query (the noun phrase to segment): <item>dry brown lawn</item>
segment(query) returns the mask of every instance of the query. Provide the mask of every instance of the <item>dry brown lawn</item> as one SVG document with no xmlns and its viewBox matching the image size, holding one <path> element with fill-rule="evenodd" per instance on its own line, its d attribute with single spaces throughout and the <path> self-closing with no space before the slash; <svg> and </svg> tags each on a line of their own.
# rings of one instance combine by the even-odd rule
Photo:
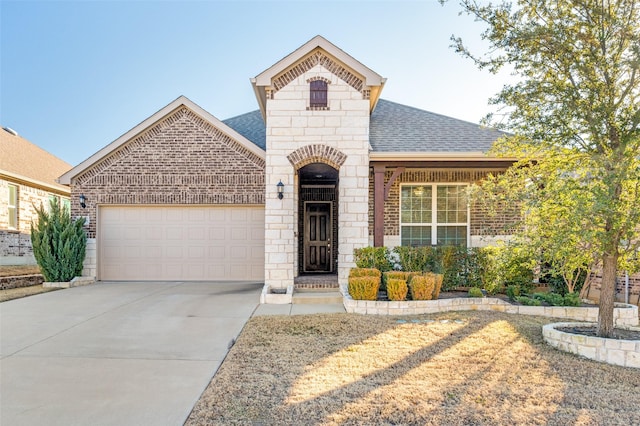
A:
<svg viewBox="0 0 640 426">
<path fill-rule="evenodd" d="M 2 265 L 0 268 L 0 277 L 27 275 L 40 274 L 40 268 L 36 265 L 28 265 L 8 266 Z"/>
<path fill-rule="evenodd" d="M 41 285 L 34 285 L 36 286 L 31 286 L 0 290 L 0 302 L 4 302 L 6 301 L 20 298 L 34 295 L 51 291 L 59 290 L 59 288 L 52 288 L 50 287 L 46 288 Z"/>
<path fill-rule="evenodd" d="M 488 312 L 456 312 L 450 313 L 393 318 L 347 314 L 278 317 L 259 317 L 251 319 L 191 414 L 186 425 L 515 425 L 640 425 L 640 370 L 612 366 L 587 360 L 555 350 L 543 342 L 541 328 L 550 319 Z"/>
</svg>

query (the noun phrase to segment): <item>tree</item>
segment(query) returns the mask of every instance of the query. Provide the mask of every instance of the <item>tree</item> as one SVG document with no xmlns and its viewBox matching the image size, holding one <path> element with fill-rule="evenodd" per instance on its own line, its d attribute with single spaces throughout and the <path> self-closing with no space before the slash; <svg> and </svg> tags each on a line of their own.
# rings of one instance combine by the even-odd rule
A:
<svg viewBox="0 0 640 426">
<path fill-rule="evenodd" d="M 514 137 L 497 148 L 502 154 L 520 159 L 508 176 L 514 176 L 512 196 L 516 187 L 524 191 L 514 197 L 520 202 L 524 213 L 538 219 L 536 229 L 552 238 L 555 249 L 565 245 L 573 250 L 587 249 L 603 269 L 597 334 L 608 338 L 613 332 L 613 306 L 618 268 L 637 252 L 640 226 L 640 171 L 640 2 L 633 0 L 522 0 L 494 5 L 471 0 L 461 0 L 462 10 L 488 26 L 481 36 L 490 46 L 487 53 L 476 56 L 465 47 L 461 39 L 452 37 L 456 49 L 479 66 L 495 72 L 508 64 L 519 79 L 517 83 L 505 86 L 489 103 L 501 106 L 505 117 L 499 122 L 489 115 L 486 122 L 512 133 Z"/>
<path fill-rule="evenodd" d="M 60 205 L 56 197 L 50 201 L 49 212 L 42 205 L 36 208 L 38 219 L 37 224 L 31 223 L 31 239 L 35 258 L 47 282 L 66 282 L 81 274 L 86 251 L 86 234 L 83 228 L 84 224 L 84 217 L 73 221 L 68 210 Z"/>
</svg>

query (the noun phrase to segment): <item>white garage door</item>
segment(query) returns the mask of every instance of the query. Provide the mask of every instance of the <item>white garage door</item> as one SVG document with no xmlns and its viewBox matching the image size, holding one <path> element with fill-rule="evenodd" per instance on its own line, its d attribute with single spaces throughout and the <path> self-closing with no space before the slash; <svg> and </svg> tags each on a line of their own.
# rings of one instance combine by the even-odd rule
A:
<svg viewBox="0 0 640 426">
<path fill-rule="evenodd" d="M 264 280 L 264 207 L 233 206 L 215 207 L 155 206 L 101 206 L 98 213 L 98 272 L 100 280 L 158 280 L 169 281 L 192 280 Z"/>
</svg>

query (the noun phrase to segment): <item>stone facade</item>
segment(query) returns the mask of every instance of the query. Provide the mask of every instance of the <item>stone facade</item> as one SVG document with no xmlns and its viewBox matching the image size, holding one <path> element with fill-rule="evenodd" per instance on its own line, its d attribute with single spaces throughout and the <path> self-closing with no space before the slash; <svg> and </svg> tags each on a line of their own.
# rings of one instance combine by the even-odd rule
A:
<svg viewBox="0 0 640 426">
<path fill-rule="evenodd" d="M 353 249 L 366 246 L 368 242 L 368 202 L 369 172 L 368 159 L 369 99 L 356 75 L 346 73 L 346 81 L 338 77 L 342 72 L 337 64 L 327 59 L 327 55 L 320 55 L 309 62 L 308 58 L 276 78 L 266 104 L 266 148 L 265 285 L 275 288 L 285 288 L 293 284 L 293 280 L 298 271 L 298 240 L 296 236 L 298 224 L 298 185 L 297 168 L 312 162 L 323 162 L 337 168 L 339 173 L 338 216 L 338 273 L 340 282 L 345 284 L 349 269 L 353 266 Z M 328 80 L 328 106 L 320 109 L 309 108 L 309 80 L 318 77 Z M 284 199 L 278 200 L 276 192 L 276 186 L 280 180 L 285 184 Z M 305 147 L 311 145 L 328 147 L 326 152 Z M 293 165 L 288 156 L 297 151 L 292 157 Z M 336 161 L 344 161 L 337 167 Z M 304 154 L 305 149 L 312 153 Z"/>
<path fill-rule="evenodd" d="M 183 105 L 140 134 L 136 136 L 90 168 L 72 179 L 72 199 L 77 199 L 81 193 L 86 196 L 86 208 L 82 208 L 75 202 L 72 206 L 72 216 L 88 216 L 89 222 L 87 228 L 89 240 L 83 276 L 96 276 L 96 255 L 97 211 L 99 205 L 229 205 L 260 205 L 264 203 L 264 160 Z"/>
<path fill-rule="evenodd" d="M 505 169 L 441 168 L 408 168 L 398 176 L 391 186 L 388 199 L 384 203 L 384 230 L 385 246 L 392 247 L 400 245 L 400 188 L 403 183 L 464 183 L 471 184 L 478 183 L 492 173 L 499 173 Z M 470 237 L 469 246 L 483 246 L 494 238 L 485 237 L 502 236 L 508 239 L 509 230 L 517 220 L 519 212 L 515 209 L 506 208 L 498 215 L 492 218 L 477 205 L 471 202 L 469 209 L 470 216 L 469 225 L 469 231 Z M 373 169 L 369 175 L 370 180 L 369 187 L 369 209 L 368 232 L 370 244 L 373 245 L 374 219 L 374 188 Z M 391 168 L 385 171 L 385 184 L 389 181 L 395 168 Z"/>
<path fill-rule="evenodd" d="M 63 200 L 69 200 L 68 195 L 29 185 L 23 182 L 12 181 L 4 179 L 0 179 L 0 226 L 0 265 L 35 264 L 30 236 L 30 228 L 32 221 L 37 220 L 36 207 L 48 204 L 51 197 L 58 197 Z M 9 193 L 8 184 L 16 185 L 18 198 L 17 203 L 17 218 L 18 228 L 9 230 L 9 214 L 8 209 Z"/>
</svg>

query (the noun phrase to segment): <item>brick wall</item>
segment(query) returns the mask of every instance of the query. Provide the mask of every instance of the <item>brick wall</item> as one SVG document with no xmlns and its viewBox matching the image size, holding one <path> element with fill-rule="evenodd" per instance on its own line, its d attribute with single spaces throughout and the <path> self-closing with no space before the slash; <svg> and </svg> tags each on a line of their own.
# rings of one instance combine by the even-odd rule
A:
<svg viewBox="0 0 640 426">
<path fill-rule="evenodd" d="M 490 173 L 500 172 L 502 170 L 476 169 L 431 169 L 409 168 L 402 172 L 391 186 L 388 199 L 384 202 L 384 237 L 391 237 L 390 241 L 399 241 L 400 229 L 400 185 L 404 183 L 478 183 Z M 478 206 L 472 203 L 470 207 L 470 236 L 503 235 L 510 224 L 513 224 L 518 214 L 517 209 L 506 207 L 495 217 L 490 217 Z M 369 234 L 372 239 L 374 226 L 374 180 L 373 171 L 371 168 L 369 182 Z M 394 170 L 391 168 L 385 172 L 385 183 L 389 181 Z"/>
<path fill-rule="evenodd" d="M 81 193 L 87 197 L 87 209 L 82 209 L 77 202 L 72 202 L 72 215 L 77 216 L 89 216 L 90 222 L 88 228 L 89 238 L 95 238 L 97 204 L 137 204 L 141 205 L 166 204 L 198 205 L 209 204 L 264 204 L 264 160 L 218 130 L 186 107 L 180 107 L 151 128 L 131 140 L 97 164 L 72 180 L 72 199 L 77 200 Z"/>
<path fill-rule="evenodd" d="M 629 276 L 629 303 L 640 306 L 640 273 Z M 602 273 L 599 271 L 592 274 L 589 281 L 591 283 L 586 293 L 586 297 L 593 300 L 599 300 L 602 280 Z M 625 276 L 622 275 L 617 278 L 616 287 L 616 301 L 621 302 L 625 302 L 626 289 Z"/>
<path fill-rule="evenodd" d="M 29 186 L 23 183 L 0 179 L 0 264 L 34 264 L 33 252 L 30 238 L 30 228 L 32 221 L 37 220 L 37 214 L 35 209 L 41 205 L 47 205 L 49 202 L 49 197 L 53 195 L 60 196 L 60 194 L 48 191 L 44 189 Z M 17 214 L 18 218 L 18 228 L 14 230 L 8 228 L 8 223 L 9 219 L 8 212 L 8 184 L 17 186 L 18 192 Z M 69 198 L 63 195 L 62 198 Z"/>
</svg>

